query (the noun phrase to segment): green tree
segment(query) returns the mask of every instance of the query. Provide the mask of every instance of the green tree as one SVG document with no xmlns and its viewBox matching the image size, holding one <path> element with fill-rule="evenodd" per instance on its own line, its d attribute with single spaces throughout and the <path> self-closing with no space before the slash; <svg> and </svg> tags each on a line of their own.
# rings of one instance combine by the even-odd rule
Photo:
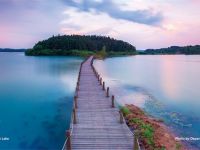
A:
<svg viewBox="0 0 200 150">
<path fill-rule="evenodd" d="M 32 49 L 27 51 L 26 54 L 29 55 L 74 55 L 74 54 L 78 55 L 78 56 L 83 54 L 79 52 L 84 52 L 84 55 L 85 55 L 97 52 L 100 57 L 104 58 L 109 55 L 122 54 L 134 54 L 136 51 L 134 46 L 126 42 L 119 40 L 114 39 L 109 37 L 92 35 L 93 36 L 79 35 L 59 35 L 57 36 L 53 36 L 48 39 L 41 41 L 38 42 Z M 74 51 L 72 50 L 76 50 L 76 54 Z"/>
<path fill-rule="evenodd" d="M 101 50 L 96 53 L 96 56 L 99 58 L 103 59 L 107 56 L 106 47 L 105 45 L 104 45 Z"/>
</svg>

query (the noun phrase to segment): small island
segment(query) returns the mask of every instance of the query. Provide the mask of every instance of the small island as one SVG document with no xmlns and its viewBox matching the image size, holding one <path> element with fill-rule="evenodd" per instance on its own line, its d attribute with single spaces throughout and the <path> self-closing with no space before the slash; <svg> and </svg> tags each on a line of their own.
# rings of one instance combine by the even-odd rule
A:
<svg viewBox="0 0 200 150">
<path fill-rule="evenodd" d="M 67 56 L 77 56 L 86 57 L 91 55 L 102 56 L 100 57 L 110 56 L 131 55 L 135 55 L 136 53 L 136 48 L 132 45 L 128 43 L 121 40 L 116 40 L 116 39 L 104 36 L 100 36 L 92 35 L 91 36 L 87 35 L 61 35 L 63 36 L 57 35 L 59 36 L 54 36 L 46 40 L 40 41 L 31 49 L 29 49 L 24 53 L 28 56 L 51 56 L 55 55 L 60 56 L 58 55 Z"/>
</svg>

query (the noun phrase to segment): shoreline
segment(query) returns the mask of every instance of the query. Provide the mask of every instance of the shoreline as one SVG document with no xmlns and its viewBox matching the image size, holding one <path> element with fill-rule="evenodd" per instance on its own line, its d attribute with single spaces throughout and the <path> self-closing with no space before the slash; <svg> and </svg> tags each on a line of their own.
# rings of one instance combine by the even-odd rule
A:
<svg viewBox="0 0 200 150">
<path fill-rule="evenodd" d="M 170 149 L 179 150 L 186 150 L 187 148 L 187 144 L 186 146 L 185 142 L 179 141 L 176 140 L 176 133 L 175 133 L 168 127 L 164 124 L 162 120 L 157 119 L 147 114 L 140 108 L 132 104 L 128 104 L 121 108 L 121 110 L 130 129 L 135 130 L 139 138 L 140 144 L 147 150 L 155 150 L 153 149 L 162 150 L 166 150 Z"/>
</svg>

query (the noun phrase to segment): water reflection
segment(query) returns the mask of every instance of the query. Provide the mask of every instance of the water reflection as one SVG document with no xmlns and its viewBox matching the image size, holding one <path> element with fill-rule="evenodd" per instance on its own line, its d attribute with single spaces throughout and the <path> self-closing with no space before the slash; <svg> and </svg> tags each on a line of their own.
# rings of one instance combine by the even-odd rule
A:
<svg viewBox="0 0 200 150">
<path fill-rule="evenodd" d="M 110 58 L 103 61 L 96 61 L 95 65 L 102 74 L 104 79 L 106 79 L 106 83 L 111 87 L 111 91 L 117 96 L 117 100 L 122 104 L 131 103 L 143 108 L 147 112 L 151 115 L 155 116 L 164 120 L 167 125 L 175 132 L 180 136 L 193 137 L 200 137 L 200 91 L 199 93 L 200 85 L 200 79 L 199 81 L 200 71 L 199 64 L 200 60 L 200 56 L 190 56 L 178 55 L 176 56 L 140 56 L 128 57 Z M 187 143 L 195 147 L 200 148 L 200 143 L 197 141 L 191 141 Z"/>
<path fill-rule="evenodd" d="M 75 70 L 79 65 L 82 59 L 71 61 L 75 58 L 68 58 L 68 60 L 65 59 L 67 58 L 60 58 L 52 57 L 52 60 L 47 57 L 40 57 L 38 62 L 38 59 L 35 60 L 34 58 L 34 62 L 33 67 L 34 65 L 34 71 L 38 72 L 40 74 L 52 74 L 54 76 L 58 76 L 69 73 L 70 72 L 74 72 Z"/>
<path fill-rule="evenodd" d="M 0 142 L 0 149 L 13 149 L 17 150 L 28 149 L 61 149 L 65 138 L 65 131 L 69 126 L 72 104 L 73 96 L 78 74 L 79 66 L 82 61 L 82 58 L 72 57 L 27 57 L 20 53 L 0 53 L 0 74 L 0 85 L 0 137 L 3 136 L 10 137 L 11 140 L 7 142 Z"/>
<path fill-rule="evenodd" d="M 171 99 L 177 99 L 180 91 L 179 92 L 180 87 L 178 86 L 181 84 L 175 84 L 174 81 L 178 82 L 179 78 L 179 74 L 178 72 L 180 68 L 177 67 L 177 63 L 174 63 L 173 58 L 175 57 L 171 56 L 164 56 L 164 57 L 160 63 L 160 74 L 161 78 L 160 83 L 162 87 L 161 87 L 167 96 Z"/>
</svg>

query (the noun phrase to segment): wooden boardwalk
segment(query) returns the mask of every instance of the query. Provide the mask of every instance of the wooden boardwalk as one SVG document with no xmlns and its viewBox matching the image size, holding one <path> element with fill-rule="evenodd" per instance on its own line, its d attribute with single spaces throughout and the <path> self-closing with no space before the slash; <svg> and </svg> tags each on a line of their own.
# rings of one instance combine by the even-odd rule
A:
<svg viewBox="0 0 200 150">
<path fill-rule="evenodd" d="M 96 72 L 92 65 L 93 60 L 92 56 L 86 60 L 81 66 L 77 87 L 75 99 L 74 103 L 74 107 L 71 127 L 71 131 L 66 134 L 68 134 L 68 138 L 63 149 L 84 150 L 133 150 L 134 140 L 133 135 L 125 123 L 121 123 L 124 121 L 120 113 L 118 108 L 112 107 L 112 98 L 107 96 L 106 90 L 103 90 L 103 85 L 101 79 L 99 82 L 100 76 Z M 120 121 L 120 116 L 121 116 L 121 120 Z"/>
</svg>

